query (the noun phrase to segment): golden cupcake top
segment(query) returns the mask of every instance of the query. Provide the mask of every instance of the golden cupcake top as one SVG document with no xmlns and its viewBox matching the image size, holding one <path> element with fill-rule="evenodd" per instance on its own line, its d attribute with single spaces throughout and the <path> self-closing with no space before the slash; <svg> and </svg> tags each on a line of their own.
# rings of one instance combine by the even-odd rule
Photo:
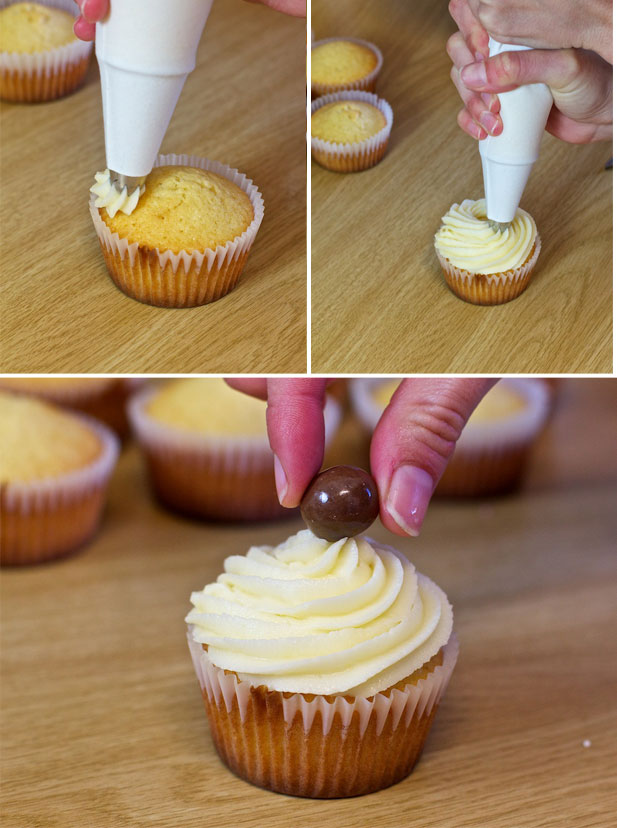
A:
<svg viewBox="0 0 617 828">
<path fill-rule="evenodd" d="M 136 242 L 145 247 L 162 250 L 170 249 L 174 252 L 213 249 L 235 239 L 243 233 L 253 220 L 254 214 L 250 199 L 237 185 L 220 175 L 194 167 L 170 165 L 154 168 L 147 178 L 145 192 L 130 215 L 119 212 L 111 218 L 103 208 L 98 211 L 110 230 L 131 243 Z"/>
<path fill-rule="evenodd" d="M 18 392 L 40 394 L 60 392 L 73 393 L 83 391 L 89 393 L 102 390 L 117 381 L 113 378 L 81 377 L 2 377 L 0 381 L 0 388 L 4 388 Z"/>
<path fill-rule="evenodd" d="M 39 400 L 0 391 L 0 483 L 15 482 L 27 482 L 55 477 L 86 467 L 101 455 L 102 445 L 96 433 L 78 418 L 71 414 Z"/>
<path fill-rule="evenodd" d="M 76 40 L 73 30 L 74 18 L 71 14 L 63 10 L 29 2 L 17 2 L 0 10 L 0 51 L 30 54 L 60 47 Z"/>
<path fill-rule="evenodd" d="M 375 105 L 362 101 L 345 100 L 332 102 L 321 107 L 314 112 L 311 117 L 311 136 L 333 143 L 350 144 L 363 141 L 375 135 L 386 126 L 387 122 L 385 116 Z"/>
<path fill-rule="evenodd" d="M 537 235 L 537 229 L 533 218 L 526 212 L 519 208 L 508 229 L 502 232 L 492 228 L 487 219 L 485 198 L 475 201 L 468 199 L 453 205 L 442 218 L 442 225 L 435 236 L 435 247 L 439 254 L 457 268 L 473 274 L 500 274 L 517 268 L 525 263 L 533 251 Z"/>
<path fill-rule="evenodd" d="M 377 54 L 367 46 L 347 40 L 336 40 L 316 45 L 311 51 L 311 83 L 333 85 L 350 83 L 361 80 L 371 73 L 377 67 L 378 61 Z"/>
<path fill-rule="evenodd" d="M 190 378 L 170 381 L 157 390 L 145 406 L 146 413 L 153 419 L 168 426 L 201 435 L 239 436 L 244 437 L 266 437 L 266 402 L 249 396 L 233 389 L 222 379 Z"/>
</svg>

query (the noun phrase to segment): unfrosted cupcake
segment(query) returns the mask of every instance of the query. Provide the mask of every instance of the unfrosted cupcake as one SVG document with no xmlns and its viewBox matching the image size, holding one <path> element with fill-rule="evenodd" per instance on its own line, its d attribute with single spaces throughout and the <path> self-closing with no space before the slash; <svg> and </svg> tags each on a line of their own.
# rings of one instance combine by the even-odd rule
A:
<svg viewBox="0 0 617 828">
<path fill-rule="evenodd" d="M 117 457 L 118 443 L 114 435 L 103 425 L 89 418 L 62 410 L 36 399 L 0 391 L 0 560 L 3 565 L 39 563 L 72 552 L 89 539 L 97 527 L 104 503 L 106 487 Z"/>
<path fill-rule="evenodd" d="M 126 198 L 111 189 L 109 173 L 98 174 L 90 204 L 90 210 L 110 276 L 119 288 L 128 295 L 145 303 L 166 307 L 191 307 L 215 301 L 232 290 L 238 280 L 263 217 L 263 199 L 254 184 L 238 171 L 221 164 L 192 156 L 159 156 L 157 164 L 146 180 L 145 191 L 138 201 Z"/>
<path fill-rule="evenodd" d="M 486 496 L 510 491 L 521 483 L 534 444 L 549 415 L 549 393 L 542 379 L 503 379 L 491 389 L 473 412 L 460 437 L 447 467 L 436 489 L 436 494 L 450 496 Z M 401 380 L 354 380 L 351 391 L 354 408 L 360 420 L 371 434 Z"/>
<path fill-rule="evenodd" d="M 236 773 L 254 784 L 282 793 L 307 797 L 332 798 L 365 794 L 392 785 L 408 775 L 418 759 L 457 658 L 458 645 L 454 635 L 452 609 L 443 591 L 425 576 L 418 573 L 402 553 L 363 537 L 327 542 L 304 530 L 276 547 L 252 547 L 247 554 L 228 557 L 218 581 L 191 595 L 193 608 L 187 617 L 189 646 L 201 689 L 214 743 L 223 761 Z"/>
<path fill-rule="evenodd" d="M 81 41 L 74 35 L 73 28 L 77 8 L 73 0 L 43 0 L 39 2 L 8 2 L 0 2 L 0 98 L 12 101 L 34 102 L 51 100 L 68 94 L 76 89 L 83 80 L 88 67 L 92 44 Z"/>
<path fill-rule="evenodd" d="M 145 389 L 133 398 L 129 407 L 130 418 L 137 438 L 145 454 L 152 486 L 159 499 L 172 509 L 195 517 L 224 520 L 261 520 L 293 515 L 294 511 L 280 506 L 276 492 L 272 453 L 268 441 L 266 425 L 266 403 L 230 388 L 224 379 L 194 379 L 172 380 L 164 385 Z M 331 438 L 338 424 L 340 406 L 328 399 L 324 412 L 327 441 Z"/>
<path fill-rule="evenodd" d="M 328 38 L 313 43 L 311 51 L 311 82 L 312 98 L 345 90 L 355 90 L 374 91 L 376 80 L 384 61 L 380 49 L 374 44 L 363 40 L 351 38 Z"/>
<path fill-rule="evenodd" d="M 27 394 L 45 399 L 58 405 L 80 411 L 96 418 L 108 425 L 124 440 L 130 431 L 126 410 L 126 404 L 129 397 L 143 384 L 144 380 L 136 378 L 60 377 L 20 377 L 0 377 L 0 387 L 21 394 Z"/>
<path fill-rule="evenodd" d="M 508 229 L 502 232 L 492 228 L 486 217 L 486 203 L 484 199 L 474 201 L 467 199 L 460 204 L 454 204 L 442 219 L 442 224 L 434 239 L 437 256 L 442 267 L 446 283 L 457 296 L 471 303 L 485 305 L 494 305 L 507 302 L 519 296 L 528 285 L 540 252 L 541 243 L 534 220 L 529 214 L 519 208 Z"/>
<path fill-rule="evenodd" d="M 392 109 L 386 101 L 370 93 L 360 92 L 343 92 L 324 96 L 313 102 L 311 110 L 311 147 L 313 159 L 326 168 L 340 172 L 354 172 L 364 170 L 377 164 L 385 154 L 393 121 Z"/>
</svg>

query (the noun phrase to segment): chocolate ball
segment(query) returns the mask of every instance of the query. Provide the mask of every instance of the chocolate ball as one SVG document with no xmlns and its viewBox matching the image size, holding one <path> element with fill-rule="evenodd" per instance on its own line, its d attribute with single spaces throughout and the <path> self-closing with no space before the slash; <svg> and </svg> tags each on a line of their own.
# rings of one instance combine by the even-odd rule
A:
<svg viewBox="0 0 617 828">
<path fill-rule="evenodd" d="M 354 536 L 366 530 L 379 514 L 379 507 L 377 487 L 372 477 L 362 469 L 350 466 L 334 466 L 318 474 L 309 485 L 302 499 L 300 506 L 302 516 L 307 526 L 316 536 L 329 541 L 336 541 L 344 537 Z"/>
</svg>

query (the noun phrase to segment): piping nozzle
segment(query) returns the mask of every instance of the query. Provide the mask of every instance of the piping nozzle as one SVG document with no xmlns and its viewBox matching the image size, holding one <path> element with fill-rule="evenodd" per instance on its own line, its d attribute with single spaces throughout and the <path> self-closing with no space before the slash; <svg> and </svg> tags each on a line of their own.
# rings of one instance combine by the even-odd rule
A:
<svg viewBox="0 0 617 828">
<path fill-rule="evenodd" d="M 489 226 L 495 231 L 501 233 L 505 232 L 506 230 L 510 228 L 510 222 L 499 222 L 488 219 Z"/>
<path fill-rule="evenodd" d="M 126 187 L 127 192 L 131 193 L 136 189 L 140 189 L 145 186 L 146 176 L 130 176 L 122 174 L 110 169 L 109 171 L 111 184 L 119 191 L 122 191 Z"/>
</svg>

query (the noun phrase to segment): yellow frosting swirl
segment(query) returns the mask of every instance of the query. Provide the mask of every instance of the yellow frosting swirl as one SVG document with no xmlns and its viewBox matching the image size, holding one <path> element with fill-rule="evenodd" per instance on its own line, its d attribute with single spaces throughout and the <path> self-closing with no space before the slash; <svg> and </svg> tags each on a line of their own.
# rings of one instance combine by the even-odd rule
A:
<svg viewBox="0 0 617 828">
<path fill-rule="evenodd" d="M 95 173 L 95 184 L 90 188 L 90 192 L 94 193 L 97 197 L 95 201 L 95 206 L 99 208 L 104 207 L 111 218 L 119 211 L 129 215 L 133 212 L 138 202 L 140 197 L 145 191 L 145 185 L 135 188 L 130 195 L 126 187 L 120 191 L 111 180 L 109 168 L 104 171 Z"/>
<path fill-rule="evenodd" d="M 454 204 L 442 219 L 442 225 L 435 236 L 435 246 L 439 254 L 456 267 L 477 274 L 492 274 L 503 273 L 521 266 L 527 259 L 533 248 L 537 235 L 537 229 L 533 218 L 526 212 L 519 208 L 509 228 L 502 232 L 492 229 L 486 218 L 486 207 L 485 198 L 475 201 L 467 199 L 460 204 Z"/>
<path fill-rule="evenodd" d="M 418 574 L 403 554 L 363 537 L 345 539 L 332 543 L 318 538 L 306 529 L 276 547 L 252 547 L 245 556 L 229 556 L 217 581 L 190 595 L 193 608 L 187 617 L 195 641 L 207 645 L 209 659 L 218 667 L 236 672 L 241 679 L 279 691 L 324 694 L 343 694 L 368 697 L 403 680 L 435 655 L 448 642 L 452 629 L 452 609 L 443 591 L 425 576 Z"/>
</svg>

